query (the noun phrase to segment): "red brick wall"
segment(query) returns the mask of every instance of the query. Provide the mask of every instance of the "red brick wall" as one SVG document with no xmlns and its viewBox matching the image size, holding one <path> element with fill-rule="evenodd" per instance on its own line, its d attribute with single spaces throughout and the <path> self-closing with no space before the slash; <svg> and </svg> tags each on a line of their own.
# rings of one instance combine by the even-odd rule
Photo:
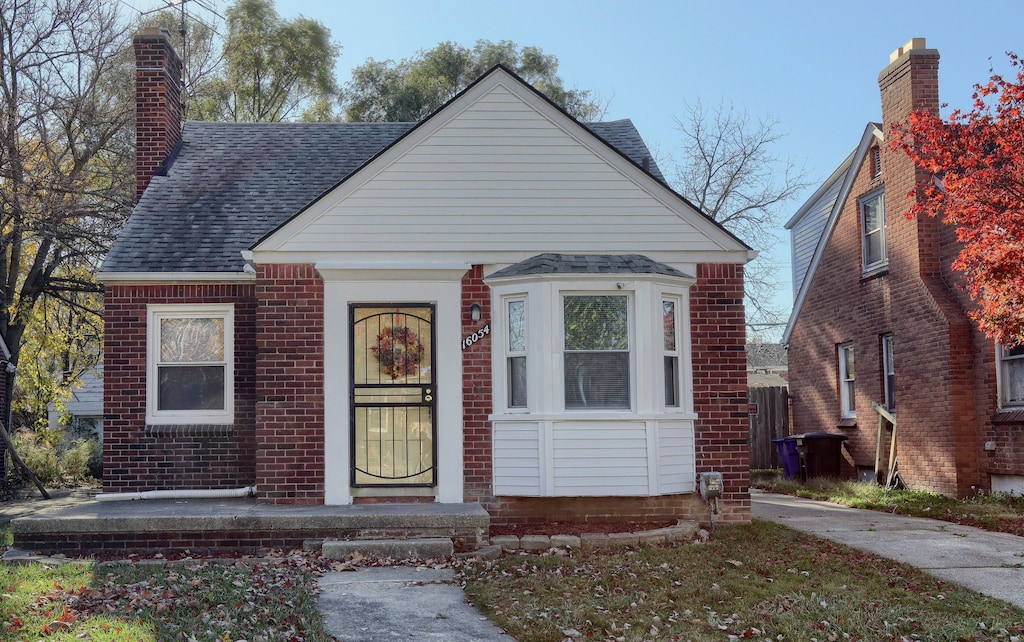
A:
<svg viewBox="0 0 1024 642">
<path fill-rule="evenodd" d="M 690 288 L 690 300 L 694 401 L 694 410 L 699 416 L 695 428 L 697 473 L 716 470 L 724 474 L 724 494 L 720 501 L 722 520 L 746 522 L 750 520 L 749 460 L 745 338 L 745 323 L 743 299 L 743 267 L 739 265 L 719 264 L 700 264 L 698 268 L 697 283 Z"/>
<path fill-rule="evenodd" d="M 256 306 L 253 284 L 145 285 L 107 285 L 105 289 L 104 402 L 104 492 L 131 492 L 164 489 L 236 488 L 252 485 L 255 480 L 255 338 Z M 234 303 L 235 389 L 235 424 L 229 427 L 191 426 L 146 426 L 146 340 L 148 304 Z"/>
<path fill-rule="evenodd" d="M 168 33 L 155 28 L 146 30 L 133 39 L 136 61 L 136 201 L 138 201 L 153 176 L 162 166 L 181 138 L 181 61 L 170 44 Z"/>
<path fill-rule="evenodd" d="M 258 428 L 256 436 L 256 474 L 259 497 L 274 503 L 322 503 L 324 496 L 324 304 L 323 283 L 312 265 L 262 265 L 257 268 L 256 361 L 257 386 L 256 419 Z M 347 332 L 347 328 L 333 328 L 337 332 Z M 348 461 L 336 464 L 348 467 Z"/>
<path fill-rule="evenodd" d="M 884 403 L 881 334 L 893 334 L 896 384 L 899 471 L 909 486 L 962 496 L 986 481 L 979 465 L 978 405 L 976 399 L 977 354 L 984 349 L 958 301 L 947 266 L 949 233 L 937 218 L 905 218 L 911 202 L 905 197 L 923 177 L 906 155 L 882 147 L 882 177 L 872 179 L 869 154 L 857 173 L 849 196 L 808 289 L 790 340 L 789 361 L 794 432 L 837 431 L 848 436 L 845 474 L 852 475 L 857 467 L 874 466 L 878 419 L 871 402 Z M 913 108 L 938 108 L 937 70 L 938 52 L 920 49 L 902 57 L 879 75 L 885 125 L 903 120 Z M 886 202 L 888 270 L 868 276 L 862 274 L 859 198 L 884 185 Z M 840 427 L 836 345 L 853 341 L 856 367 L 856 424 Z"/>
<path fill-rule="evenodd" d="M 493 408 L 492 397 L 491 352 L 495 338 L 492 334 L 463 350 L 463 414 L 464 494 L 466 501 L 480 501 L 493 503 L 492 436 L 492 424 L 487 418 Z M 483 281 L 482 266 L 476 265 L 463 277 L 461 315 L 463 338 L 491 323 L 493 318 L 490 300 L 490 289 Z M 475 303 L 481 307 L 481 321 L 472 322 L 470 307 Z"/>
</svg>

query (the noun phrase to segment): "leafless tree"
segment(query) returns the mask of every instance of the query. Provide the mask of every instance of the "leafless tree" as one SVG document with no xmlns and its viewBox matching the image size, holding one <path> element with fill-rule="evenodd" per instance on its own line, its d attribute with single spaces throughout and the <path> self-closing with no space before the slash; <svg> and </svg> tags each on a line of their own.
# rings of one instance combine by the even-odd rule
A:
<svg viewBox="0 0 1024 642">
<path fill-rule="evenodd" d="M 753 335 L 770 334 L 785 324 L 785 311 L 778 308 L 773 299 L 781 286 L 778 280 L 779 264 L 768 252 L 780 241 L 782 207 L 808 185 L 807 174 L 790 159 L 776 157 L 776 147 L 786 134 L 779 131 L 779 121 L 771 116 L 755 120 L 745 111 L 725 102 L 711 109 L 699 102 L 685 105 L 685 115 L 676 119 L 677 128 L 684 135 L 679 158 L 674 164 L 674 186 L 684 196 L 718 222 L 760 252 L 760 256 L 746 267 L 746 299 L 748 331 Z"/>
<path fill-rule="evenodd" d="M 98 326 L 101 304 L 100 287 L 92 275 L 128 215 L 133 197 L 131 71 L 125 22 L 117 15 L 118 4 L 103 0 L 0 0 L 0 270 L 0 333 L 11 353 L 10 364 L 16 366 L 41 301 L 54 301 L 72 311 L 82 326 Z M 99 337 L 88 343 L 88 359 L 98 359 Z M 7 400 L 12 398 L 14 374 L 8 377 Z M 0 418 L 9 427 L 9 415 Z"/>
</svg>

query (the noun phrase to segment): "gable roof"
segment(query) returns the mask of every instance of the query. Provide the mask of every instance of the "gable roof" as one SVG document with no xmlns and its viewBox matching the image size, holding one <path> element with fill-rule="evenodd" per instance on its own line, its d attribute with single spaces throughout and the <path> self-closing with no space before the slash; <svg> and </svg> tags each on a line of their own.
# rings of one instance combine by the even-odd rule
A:
<svg viewBox="0 0 1024 642">
<path fill-rule="evenodd" d="M 485 83 L 505 83 L 512 93 L 582 134 L 573 134 L 590 149 L 611 151 L 604 158 L 621 158 L 662 194 L 659 198 L 680 204 L 697 215 L 699 227 L 725 247 L 750 253 L 749 247 L 670 189 L 640 135 L 629 120 L 581 124 L 531 86 L 498 65 L 421 123 L 218 123 L 189 121 L 184 130 L 180 150 L 165 175 L 154 177 L 100 270 L 101 280 L 132 279 L 144 275 L 200 273 L 209 278 L 241 277 L 246 267 L 243 255 L 283 229 L 354 177 L 399 146 L 410 146 L 409 139 L 436 127 L 436 121 L 452 112 L 453 105 Z"/>
<path fill-rule="evenodd" d="M 859 170 L 863 163 L 874 139 L 884 140 L 884 133 L 879 123 L 869 123 L 865 128 L 860 141 L 852 156 L 847 158 L 836 171 L 846 168 L 838 194 L 817 244 L 809 266 L 802 280 L 786 327 L 781 341 L 782 345 L 788 345 L 792 333 L 815 272 L 849 196 L 853 183 Z M 807 203 L 787 224 L 787 228 L 795 225 L 801 212 L 806 213 Z M 820 197 L 821 188 L 815 192 L 809 203 Z M 826 184 L 834 180 L 837 173 L 833 172 Z"/>
<path fill-rule="evenodd" d="M 414 127 L 415 123 L 227 123 L 190 121 L 185 125 L 181 150 L 166 176 L 155 176 L 103 264 L 100 274 L 151 272 L 240 272 L 245 266 L 240 254 L 359 168 Z M 665 178 L 630 120 L 585 124 L 588 129 L 640 166 L 648 161 L 651 175 L 663 183 Z"/>
</svg>

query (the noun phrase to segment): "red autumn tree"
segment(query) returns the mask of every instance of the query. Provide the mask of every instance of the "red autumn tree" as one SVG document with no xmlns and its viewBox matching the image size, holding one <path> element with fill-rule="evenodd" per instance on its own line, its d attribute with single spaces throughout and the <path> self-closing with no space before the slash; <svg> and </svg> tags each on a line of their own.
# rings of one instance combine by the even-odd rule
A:
<svg viewBox="0 0 1024 642">
<path fill-rule="evenodd" d="M 1008 346 L 1024 344 L 1024 117 L 1024 64 L 1016 54 L 1007 53 L 1016 78 L 1008 79 L 994 72 L 987 83 L 975 85 L 973 108 L 968 111 L 955 110 L 946 120 L 929 111 L 913 112 L 906 122 L 891 125 L 892 149 L 907 153 L 916 165 L 930 173 L 932 178 L 917 185 L 911 196 L 917 200 L 907 215 L 943 216 L 945 222 L 956 226 L 957 236 L 963 246 L 952 267 L 963 274 L 967 290 L 978 306 L 969 313 L 987 336 Z"/>
</svg>

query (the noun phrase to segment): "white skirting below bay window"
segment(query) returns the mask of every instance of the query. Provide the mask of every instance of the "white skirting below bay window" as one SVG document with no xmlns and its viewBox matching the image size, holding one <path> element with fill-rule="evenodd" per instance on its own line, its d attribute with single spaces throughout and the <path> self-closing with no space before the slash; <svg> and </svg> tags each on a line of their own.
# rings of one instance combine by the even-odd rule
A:
<svg viewBox="0 0 1024 642">
<path fill-rule="evenodd" d="M 663 418 L 563 418 L 541 421 L 523 421 L 521 417 L 492 418 L 494 429 L 494 491 L 497 496 L 647 496 L 694 492 L 695 486 L 694 419 Z"/>
</svg>

